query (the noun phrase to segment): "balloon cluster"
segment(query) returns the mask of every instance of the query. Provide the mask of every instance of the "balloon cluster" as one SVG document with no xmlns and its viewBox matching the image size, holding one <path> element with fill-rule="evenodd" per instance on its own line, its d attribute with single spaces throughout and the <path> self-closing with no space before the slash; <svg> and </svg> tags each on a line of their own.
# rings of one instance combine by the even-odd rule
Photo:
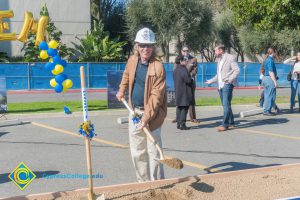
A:
<svg viewBox="0 0 300 200">
<path fill-rule="evenodd" d="M 66 91 L 73 86 L 73 84 L 72 80 L 68 79 L 67 75 L 63 73 L 65 67 L 66 67 L 67 63 L 65 60 L 61 59 L 61 58 L 58 54 L 58 49 L 57 51 L 58 43 L 58 42 L 54 40 L 51 40 L 48 44 L 44 41 L 43 41 L 39 44 L 40 54 L 39 53 L 40 58 L 44 59 L 44 60 L 50 57 L 49 62 L 46 63 L 45 68 L 46 70 L 51 71 L 54 76 L 55 74 L 55 77 L 50 80 L 50 84 L 54 89 L 57 93 L 65 92 Z"/>
</svg>

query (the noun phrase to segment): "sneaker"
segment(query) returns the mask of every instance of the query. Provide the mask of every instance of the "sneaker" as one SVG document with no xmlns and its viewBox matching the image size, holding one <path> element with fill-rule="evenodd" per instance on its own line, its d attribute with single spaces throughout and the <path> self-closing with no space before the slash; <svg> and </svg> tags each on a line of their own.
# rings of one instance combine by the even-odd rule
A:
<svg viewBox="0 0 300 200">
<path fill-rule="evenodd" d="M 263 115 L 268 116 L 275 116 L 275 113 L 271 112 L 263 112 Z"/>
<path fill-rule="evenodd" d="M 217 128 L 218 133 L 219 132 L 223 132 L 228 130 L 228 127 L 220 126 L 218 127 Z"/>
<path fill-rule="evenodd" d="M 180 127 L 180 130 L 189 130 L 191 128 L 189 127 L 188 127 L 184 124 L 183 123 Z"/>
<path fill-rule="evenodd" d="M 196 119 L 191 119 L 190 121 L 193 123 L 200 123 L 200 121 Z"/>
<path fill-rule="evenodd" d="M 235 125 L 229 125 L 228 128 L 229 130 L 236 129 L 238 127 Z"/>
</svg>

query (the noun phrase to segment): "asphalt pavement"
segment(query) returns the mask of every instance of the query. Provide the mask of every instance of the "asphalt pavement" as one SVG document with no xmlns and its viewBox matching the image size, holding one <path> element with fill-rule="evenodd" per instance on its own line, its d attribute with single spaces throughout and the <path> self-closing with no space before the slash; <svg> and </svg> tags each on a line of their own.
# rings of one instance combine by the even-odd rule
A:
<svg viewBox="0 0 300 200">
<path fill-rule="evenodd" d="M 300 135 L 298 128 L 300 113 L 291 114 L 287 112 L 288 105 L 280 105 L 284 112 L 274 117 L 267 117 L 260 114 L 245 118 L 238 118 L 238 112 L 247 110 L 256 109 L 253 105 L 232 106 L 238 128 L 222 133 L 216 131 L 216 127 L 222 122 L 222 108 L 218 106 L 206 107 L 197 107 L 197 114 L 201 124 L 187 123 L 193 129 L 186 131 L 177 130 L 175 124 L 171 122 L 175 115 L 175 108 L 169 108 L 167 117 L 162 129 L 162 138 L 165 155 L 183 159 L 185 166 L 181 171 L 165 167 L 166 178 L 180 177 L 211 173 L 294 163 L 299 163 L 299 145 Z M 31 122 L 20 125 L 5 126 L 6 121 L 0 118 L 0 164 L 0 197 L 4 197 L 58 191 L 71 190 L 88 187 L 88 182 L 84 177 L 87 173 L 84 138 L 78 137 L 78 125 L 82 123 L 82 113 L 78 112 L 68 115 L 61 113 L 30 114 L 8 115 L 8 120 L 20 122 Z M 117 125 L 117 117 L 127 117 L 127 112 L 124 108 L 120 110 L 110 110 L 90 112 L 89 118 L 95 126 L 97 136 L 91 142 L 93 174 L 95 175 L 94 186 L 102 186 L 132 182 L 136 181 L 128 146 L 128 137 L 127 124 Z M 24 190 L 20 190 L 7 176 L 18 166 L 20 162 L 24 162 L 37 176 Z"/>
</svg>

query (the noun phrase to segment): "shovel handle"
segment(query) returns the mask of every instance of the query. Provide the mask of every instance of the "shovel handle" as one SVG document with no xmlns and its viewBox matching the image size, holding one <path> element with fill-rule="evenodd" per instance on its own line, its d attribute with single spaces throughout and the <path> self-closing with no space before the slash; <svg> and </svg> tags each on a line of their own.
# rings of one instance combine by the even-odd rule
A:
<svg viewBox="0 0 300 200">
<path fill-rule="evenodd" d="M 155 140 L 147 127 L 144 127 L 143 130 L 149 140 L 154 144 L 155 144 L 155 145 L 158 150 L 160 155 L 160 159 L 164 159 L 164 156 L 161 148 Z M 134 114 L 134 112 L 130 107 L 127 102 L 124 98 L 121 98 L 121 100 L 130 113 L 130 114 Z"/>
</svg>

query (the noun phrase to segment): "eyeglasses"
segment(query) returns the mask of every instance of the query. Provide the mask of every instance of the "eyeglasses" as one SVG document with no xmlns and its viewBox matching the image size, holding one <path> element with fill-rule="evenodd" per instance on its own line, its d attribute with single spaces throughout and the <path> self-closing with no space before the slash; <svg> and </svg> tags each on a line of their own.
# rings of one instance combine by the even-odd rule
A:
<svg viewBox="0 0 300 200">
<path fill-rule="evenodd" d="M 155 46 L 151 44 L 139 44 L 138 46 L 141 48 L 152 48 Z"/>
<path fill-rule="evenodd" d="M 189 52 L 189 50 L 181 50 L 184 52 Z"/>
</svg>

